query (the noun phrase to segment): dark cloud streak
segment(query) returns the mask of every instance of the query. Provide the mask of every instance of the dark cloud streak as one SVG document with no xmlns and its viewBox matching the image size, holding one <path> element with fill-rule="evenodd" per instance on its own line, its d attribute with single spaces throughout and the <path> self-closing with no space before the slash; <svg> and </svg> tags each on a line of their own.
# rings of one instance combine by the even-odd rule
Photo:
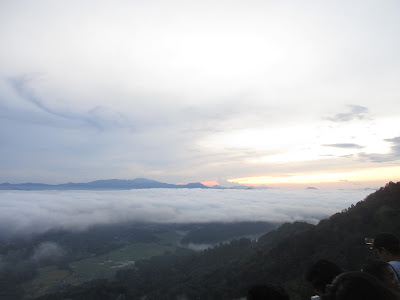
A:
<svg viewBox="0 0 400 300">
<path fill-rule="evenodd" d="M 370 153 L 372 154 L 367 153 L 363 153 L 359 154 L 360 157 L 365 158 L 373 162 L 381 163 L 395 161 L 400 159 L 400 136 L 389 139 L 384 139 L 384 141 L 391 143 L 391 145 L 389 153 L 384 154 Z"/>
<path fill-rule="evenodd" d="M 350 107 L 350 112 L 343 113 L 339 113 L 335 115 L 332 117 L 328 117 L 327 119 L 334 122 L 347 122 L 356 119 L 363 120 L 361 119 L 366 119 L 369 111 L 367 107 L 356 105 L 348 105 L 349 109 Z"/>
<path fill-rule="evenodd" d="M 34 88 L 29 87 L 33 81 L 33 76 L 23 75 L 18 77 L 8 78 L 8 82 L 19 96 L 22 99 L 37 108 L 47 116 L 39 115 L 36 119 L 34 116 L 39 114 L 32 114 L 32 110 L 25 114 L 30 116 L 27 120 L 34 120 L 35 123 L 39 122 L 44 125 L 47 125 L 72 128 L 77 127 L 81 127 L 85 125 L 91 128 L 94 128 L 100 131 L 115 127 L 127 126 L 128 125 L 122 114 L 115 113 L 113 114 L 107 109 L 101 106 L 97 106 L 85 113 L 80 113 L 62 112 L 58 110 L 50 108 L 44 104 L 42 100 L 35 95 Z M 108 117 L 107 119 L 107 114 L 112 114 Z M 126 122 L 119 121 L 122 120 Z"/>
<path fill-rule="evenodd" d="M 362 146 L 357 144 L 349 143 L 338 143 L 336 144 L 325 144 L 322 146 L 329 147 L 341 148 L 350 149 L 358 149 L 365 148 Z"/>
</svg>

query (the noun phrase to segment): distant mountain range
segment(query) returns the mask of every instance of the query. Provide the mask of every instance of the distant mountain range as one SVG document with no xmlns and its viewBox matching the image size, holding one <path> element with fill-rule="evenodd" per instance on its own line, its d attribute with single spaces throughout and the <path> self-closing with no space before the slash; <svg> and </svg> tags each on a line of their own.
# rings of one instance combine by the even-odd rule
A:
<svg viewBox="0 0 400 300">
<path fill-rule="evenodd" d="M 153 180 L 142 178 L 138 178 L 130 180 L 111 179 L 107 180 L 99 180 L 86 183 L 68 183 L 51 185 L 53 184 L 35 183 L 21 183 L 17 184 L 5 183 L 0 184 L 0 190 L 121 190 L 138 189 L 161 188 L 211 188 L 200 183 L 191 183 L 183 185 L 180 185 L 164 183 Z"/>
</svg>

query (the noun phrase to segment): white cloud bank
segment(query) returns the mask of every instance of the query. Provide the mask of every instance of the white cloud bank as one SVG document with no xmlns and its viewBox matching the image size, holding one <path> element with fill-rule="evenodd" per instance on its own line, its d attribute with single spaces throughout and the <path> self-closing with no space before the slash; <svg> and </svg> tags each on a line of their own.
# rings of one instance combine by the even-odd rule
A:
<svg viewBox="0 0 400 300">
<path fill-rule="evenodd" d="M 33 233 L 39 233 L 51 229 L 61 228 L 71 230 L 80 230 L 96 224 L 110 224 L 128 221 L 170 223 L 203 222 L 260 221 L 285 221 L 306 220 L 313 222 L 346 208 L 365 198 L 372 190 L 333 190 L 295 189 L 239 190 L 191 189 L 144 189 L 142 190 L 116 191 L 0 191 L 0 234 L 4 237 L 10 237 L 16 234 Z"/>
</svg>

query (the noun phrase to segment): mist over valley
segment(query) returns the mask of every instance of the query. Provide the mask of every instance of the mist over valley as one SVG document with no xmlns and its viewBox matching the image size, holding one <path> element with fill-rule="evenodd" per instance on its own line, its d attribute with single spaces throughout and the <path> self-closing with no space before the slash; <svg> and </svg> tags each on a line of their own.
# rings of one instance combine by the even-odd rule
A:
<svg viewBox="0 0 400 300">
<path fill-rule="evenodd" d="M 346 209 L 363 200 L 372 192 L 368 189 L 320 189 L 302 188 L 240 189 L 166 188 L 120 190 L 47 190 L 34 191 L 4 190 L 0 192 L 0 273 L 2 293 L 11 299 L 50 299 L 52 294 L 77 289 L 79 295 L 91 285 L 108 286 L 115 279 L 121 282 L 141 276 L 151 276 L 146 280 L 159 280 L 151 274 L 158 268 L 171 272 L 170 263 L 185 264 L 186 260 L 199 259 L 199 268 L 208 268 L 204 257 L 216 255 L 220 261 L 212 264 L 212 268 L 216 268 L 226 260 L 240 259 L 239 253 L 249 255 L 259 247 L 275 247 L 280 239 L 312 229 L 321 220 Z M 118 290 L 119 294 L 128 293 L 124 290 Z M 105 296 L 101 299 L 114 299 Z M 136 292 L 141 293 L 140 287 Z"/>
<path fill-rule="evenodd" d="M 216 189 L 142 189 L 111 191 L 0 191 L 0 237 L 4 239 L 36 233 L 42 233 L 52 229 L 75 230 L 84 230 L 94 225 L 115 224 L 126 222 L 173 224 L 192 223 L 255 221 L 277 222 L 281 223 L 299 220 L 314 223 L 364 198 L 372 191 L 363 189 L 345 190 L 321 190 L 297 188 L 279 189 L 246 190 Z"/>
</svg>

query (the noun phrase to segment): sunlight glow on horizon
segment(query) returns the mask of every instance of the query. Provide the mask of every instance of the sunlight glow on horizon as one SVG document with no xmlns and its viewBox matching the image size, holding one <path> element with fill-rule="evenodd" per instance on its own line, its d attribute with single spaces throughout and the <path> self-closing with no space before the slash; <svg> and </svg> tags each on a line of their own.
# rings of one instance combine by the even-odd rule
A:
<svg viewBox="0 0 400 300">
<path fill-rule="evenodd" d="M 249 177 L 228 179 L 229 182 L 249 186 L 276 185 L 284 185 L 291 184 L 295 185 L 310 184 L 319 184 L 332 183 L 349 182 L 366 183 L 370 182 L 377 183 L 379 182 L 386 183 L 390 181 L 395 181 L 400 180 L 400 166 L 392 166 L 394 167 L 373 168 L 364 170 L 344 172 L 322 173 L 315 173 L 309 174 L 305 173 L 301 173 L 285 176 L 265 176 Z"/>
<path fill-rule="evenodd" d="M 354 155 L 361 153 L 387 154 L 391 152 L 391 143 L 382 139 L 383 136 L 389 138 L 398 136 L 397 127 L 397 118 L 391 117 L 384 117 L 373 121 L 373 129 L 369 118 L 334 124 L 330 121 L 322 119 L 313 121 L 316 123 L 306 123 L 298 124 L 294 123 L 275 125 L 275 127 L 242 128 L 225 132 L 217 132 L 200 142 L 200 146 L 209 149 L 230 149 L 239 151 L 246 150 L 257 151 L 258 155 L 249 158 L 245 161 L 250 164 L 287 162 L 296 162 L 318 160 L 328 157 L 340 157 Z M 355 145 L 346 147 L 342 144 Z"/>
<path fill-rule="evenodd" d="M 205 181 L 199 182 L 202 184 L 206 186 L 212 186 L 219 185 L 219 182 L 214 180 L 215 181 Z"/>
</svg>

